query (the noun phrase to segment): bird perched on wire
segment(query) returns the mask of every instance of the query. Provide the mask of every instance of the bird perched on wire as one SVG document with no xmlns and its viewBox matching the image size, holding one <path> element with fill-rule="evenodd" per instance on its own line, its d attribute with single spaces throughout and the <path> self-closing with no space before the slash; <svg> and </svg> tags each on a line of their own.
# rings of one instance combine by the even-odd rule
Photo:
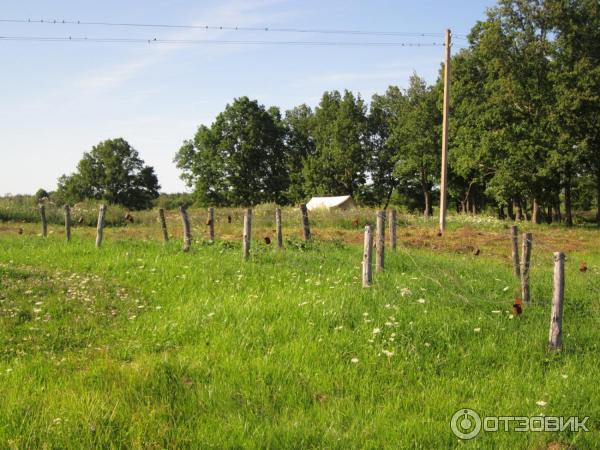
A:
<svg viewBox="0 0 600 450">
<path fill-rule="evenodd" d="M 588 268 L 586 262 L 584 261 L 582 261 L 579 268 L 580 272 L 584 273 L 587 272 Z"/>
<path fill-rule="evenodd" d="M 521 315 L 523 310 L 522 305 L 522 300 L 519 298 L 515 298 L 514 304 L 513 304 L 512 308 L 512 312 L 513 316 L 516 316 Z"/>
</svg>

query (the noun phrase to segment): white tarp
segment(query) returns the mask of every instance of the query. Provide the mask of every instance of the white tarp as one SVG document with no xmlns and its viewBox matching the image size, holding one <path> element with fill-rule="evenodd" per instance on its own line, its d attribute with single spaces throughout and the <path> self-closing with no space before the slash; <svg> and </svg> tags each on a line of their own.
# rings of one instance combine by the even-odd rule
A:
<svg viewBox="0 0 600 450">
<path fill-rule="evenodd" d="M 349 208 L 354 206 L 354 203 L 350 195 L 344 195 L 346 196 L 322 197 L 313 197 L 306 205 L 308 210 L 320 209 L 324 209 L 339 208 L 344 209 Z"/>
</svg>

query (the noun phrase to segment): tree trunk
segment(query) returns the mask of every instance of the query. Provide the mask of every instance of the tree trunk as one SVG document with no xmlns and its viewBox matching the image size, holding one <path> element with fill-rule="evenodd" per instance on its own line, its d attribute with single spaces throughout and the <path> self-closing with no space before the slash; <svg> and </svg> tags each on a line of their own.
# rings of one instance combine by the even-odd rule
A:
<svg viewBox="0 0 600 450">
<path fill-rule="evenodd" d="M 531 218 L 531 222 L 536 224 L 540 224 L 541 222 L 541 215 L 540 206 L 538 202 L 537 198 L 534 197 L 533 200 L 532 213 Z"/>
<path fill-rule="evenodd" d="M 498 219 L 500 220 L 504 220 L 506 217 L 504 210 L 504 205 L 499 205 L 498 210 Z"/>
<path fill-rule="evenodd" d="M 508 203 L 507 210 L 508 216 L 513 222 L 515 219 L 515 215 L 514 210 L 513 201 L 511 198 Z"/>
<path fill-rule="evenodd" d="M 477 214 L 477 208 L 476 203 L 474 200 L 472 203 L 472 214 L 475 215 Z"/>
<path fill-rule="evenodd" d="M 425 218 L 429 218 L 431 214 L 430 195 L 430 191 L 426 189 L 423 190 L 424 196 L 425 205 L 424 214 Z"/>
<path fill-rule="evenodd" d="M 568 179 L 565 185 L 565 224 L 570 228 L 573 224 L 572 215 L 572 204 L 571 183 Z"/>
<path fill-rule="evenodd" d="M 557 198 L 555 202 L 553 214 L 553 221 L 557 223 L 561 223 L 562 222 L 561 211 L 560 207 L 561 209 L 560 199 L 558 195 L 557 194 Z"/>
<path fill-rule="evenodd" d="M 548 205 L 547 210 L 546 218 L 546 222 L 549 224 L 551 224 L 553 220 L 553 209 L 552 205 Z"/>
</svg>

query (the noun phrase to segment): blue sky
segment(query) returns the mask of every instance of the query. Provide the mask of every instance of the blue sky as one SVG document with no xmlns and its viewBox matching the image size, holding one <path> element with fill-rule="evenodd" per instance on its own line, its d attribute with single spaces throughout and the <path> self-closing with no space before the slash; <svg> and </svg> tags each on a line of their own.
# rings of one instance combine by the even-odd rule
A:
<svg viewBox="0 0 600 450">
<path fill-rule="evenodd" d="M 346 47 L 219 45 L 159 45 L 59 42 L 0 42 L 2 100 L 0 106 L 0 193 L 31 193 L 41 187 L 53 190 L 60 175 L 72 172 L 82 153 L 103 139 L 122 137 L 129 141 L 147 163 L 155 167 L 164 193 L 186 190 L 172 159 L 183 140 L 192 137 L 199 124 L 210 124 L 218 113 L 235 97 L 246 95 L 268 106 L 276 105 L 285 110 L 302 103 L 316 106 L 324 90 L 349 89 L 368 99 L 375 93 L 383 93 L 389 85 L 406 86 L 410 74 L 415 71 L 432 83 L 436 79 L 443 56 L 443 47 Z M 189 1 L 39 1 L 3 2 L 0 18 L 67 20 L 316 29 L 341 29 L 414 32 L 443 32 L 447 27 L 464 36 L 494 2 L 490 0 L 449 1 L 255 0 Z M 221 31 L 0 23 L 0 36 L 119 37 L 182 39 L 276 40 L 353 40 L 409 42 L 442 42 L 443 38 L 388 37 Z M 456 40 L 453 51 L 464 45 L 465 40 Z"/>
</svg>

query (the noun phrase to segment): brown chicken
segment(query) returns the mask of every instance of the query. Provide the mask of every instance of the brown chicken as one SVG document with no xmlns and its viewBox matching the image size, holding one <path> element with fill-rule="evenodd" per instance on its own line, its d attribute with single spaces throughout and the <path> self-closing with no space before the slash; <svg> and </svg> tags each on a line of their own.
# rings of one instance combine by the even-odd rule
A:
<svg viewBox="0 0 600 450">
<path fill-rule="evenodd" d="M 359 219 L 357 218 L 358 219 L 354 219 L 352 222 L 353 226 L 354 225 L 357 229 L 359 225 Z"/>
<path fill-rule="evenodd" d="M 271 241 L 270 237 L 266 236 L 265 238 L 264 236 L 264 240 L 265 244 L 270 245 Z"/>
<path fill-rule="evenodd" d="M 512 308 L 512 312 L 513 316 L 516 316 L 521 315 L 523 310 L 522 305 L 522 300 L 519 298 L 515 298 L 514 304 L 513 304 Z"/>
<path fill-rule="evenodd" d="M 586 262 L 581 262 L 579 270 L 583 273 L 587 272 L 588 268 Z"/>
</svg>

